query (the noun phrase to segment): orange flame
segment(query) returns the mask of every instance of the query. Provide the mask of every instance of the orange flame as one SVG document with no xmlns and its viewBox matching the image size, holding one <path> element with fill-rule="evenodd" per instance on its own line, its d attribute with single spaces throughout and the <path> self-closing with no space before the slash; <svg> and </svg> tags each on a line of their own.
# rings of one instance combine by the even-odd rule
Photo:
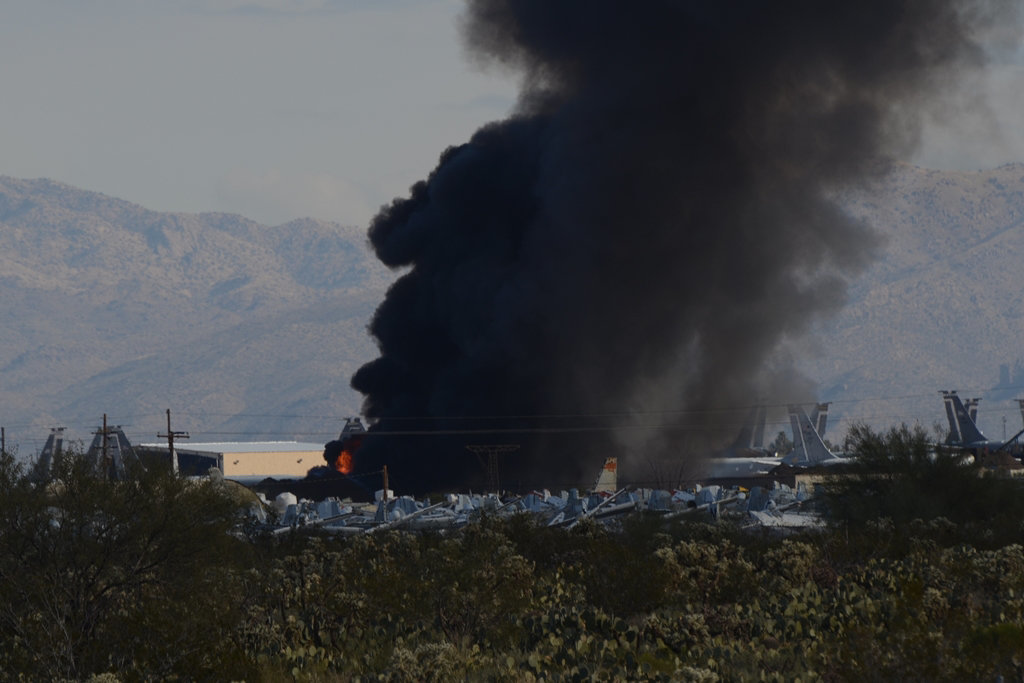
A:
<svg viewBox="0 0 1024 683">
<path fill-rule="evenodd" d="M 352 454 L 347 450 L 342 450 L 334 464 L 335 469 L 343 474 L 350 474 L 352 470 Z"/>
<path fill-rule="evenodd" d="M 361 446 L 362 440 L 361 435 L 348 437 L 343 443 L 341 451 L 333 463 L 333 467 L 340 473 L 348 475 L 353 471 L 354 455 L 355 451 Z"/>
</svg>

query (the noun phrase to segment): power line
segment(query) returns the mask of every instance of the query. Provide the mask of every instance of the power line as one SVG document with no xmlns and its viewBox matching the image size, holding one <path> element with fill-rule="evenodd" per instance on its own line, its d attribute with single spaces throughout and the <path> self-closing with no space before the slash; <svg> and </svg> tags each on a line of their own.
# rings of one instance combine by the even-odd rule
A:
<svg viewBox="0 0 1024 683">
<path fill-rule="evenodd" d="M 375 428 L 370 434 L 398 436 L 573 433 L 618 431 L 691 430 L 706 429 L 707 419 L 736 414 L 750 408 L 752 404 L 709 409 L 687 408 L 655 410 L 632 410 L 597 412 L 563 412 L 492 415 L 399 416 L 386 418 L 390 424 L 397 425 L 407 421 L 415 421 L 438 425 L 440 429 L 393 429 L 385 432 Z M 212 437 L 278 438 L 287 439 L 325 439 L 336 435 L 336 430 L 309 430 L 296 425 L 297 429 L 282 428 L 271 432 L 212 430 L 192 433 Z M 878 411 L 853 415 L 833 414 L 834 424 L 885 421 L 942 422 L 944 416 L 940 409 L 926 411 L 897 413 Z M 236 420 L 252 419 L 338 422 L 343 418 L 339 415 L 304 414 L 240 413 L 234 414 L 186 412 L 178 416 L 203 418 L 224 417 Z M 909 393 L 898 395 L 839 398 L 831 401 L 835 406 L 881 402 L 920 401 L 933 398 L 934 393 Z M 156 413 L 137 413 L 119 417 L 123 429 L 140 436 L 148 430 L 142 425 L 162 415 Z M 484 422 L 515 421 L 540 422 L 528 425 L 444 428 L 445 424 L 457 422 L 467 425 Z M 20 431 L 42 429 L 42 423 L 5 424 L 8 438 Z M 543 422 L 575 420 L 614 421 L 614 424 L 580 425 L 543 424 Z M 713 420 L 713 427 L 723 429 L 743 426 L 739 418 Z M 77 423 L 61 422 L 71 429 L 92 429 L 97 422 L 90 420 Z M 43 443 L 44 437 L 9 438 L 9 440 L 24 444 Z M 789 421 L 785 419 L 770 419 L 768 424 L 785 428 Z M 769 408 L 783 409 L 787 404 L 775 402 L 764 404 Z M 1009 391 L 1024 389 L 1024 385 L 1013 385 L 998 388 Z M 672 423 L 642 418 L 667 418 L 680 418 Z M 1007 401 L 990 401 L 989 405 L 999 405 Z"/>
</svg>

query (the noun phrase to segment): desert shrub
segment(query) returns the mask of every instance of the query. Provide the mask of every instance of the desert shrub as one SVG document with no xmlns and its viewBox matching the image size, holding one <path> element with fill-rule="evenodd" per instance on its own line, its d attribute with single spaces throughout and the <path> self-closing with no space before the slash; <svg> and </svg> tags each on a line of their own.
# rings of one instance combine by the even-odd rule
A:
<svg viewBox="0 0 1024 683">
<path fill-rule="evenodd" d="M 931 539 L 944 545 L 966 542 L 992 548 L 1024 540 L 1024 482 L 1007 477 L 979 476 L 980 468 L 957 451 L 935 446 L 921 427 L 896 426 L 885 432 L 876 432 L 864 425 L 855 425 L 850 431 L 845 447 L 857 455 L 856 461 L 828 481 L 823 499 L 827 513 L 835 523 L 848 526 L 875 538 L 876 545 L 892 545 L 897 552 L 912 540 Z M 948 525 L 928 525 L 934 520 L 947 520 Z"/>
<path fill-rule="evenodd" d="M 131 463 L 126 481 L 111 481 L 98 475 L 83 457 L 65 457 L 50 480 L 31 478 L 7 456 L 0 461 L 0 637 L 0 670 L 20 672 L 29 678 L 50 679 L 81 678 L 114 670 L 126 680 L 148 677 L 206 677 L 218 672 L 246 674 L 245 658 L 225 635 L 233 629 L 238 616 L 230 598 L 237 560 L 245 556 L 245 545 L 228 533 L 238 520 L 238 503 L 213 482 L 194 484 L 162 470 Z"/>
</svg>

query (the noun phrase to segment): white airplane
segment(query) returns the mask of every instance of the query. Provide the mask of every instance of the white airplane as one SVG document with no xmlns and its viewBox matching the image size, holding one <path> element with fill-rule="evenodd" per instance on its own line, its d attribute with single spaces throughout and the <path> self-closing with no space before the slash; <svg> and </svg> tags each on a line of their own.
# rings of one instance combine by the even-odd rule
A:
<svg viewBox="0 0 1024 683">
<path fill-rule="evenodd" d="M 805 467 L 828 466 L 849 462 L 849 459 L 831 452 L 824 443 L 817 429 L 801 406 L 792 404 L 788 406 L 794 437 L 794 449 L 782 459 L 782 463 L 788 465 L 796 467 Z M 824 424 L 820 420 L 821 414 L 819 409 L 819 424 Z"/>
<path fill-rule="evenodd" d="M 950 427 L 950 435 L 947 444 L 955 448 L 970 452 L 975 455 L 985 452 L 993 452 L 1006 450 L 1008 446 L 1024 432 L 1024 429 L 1006 441 L 994 440 L 989 439 L 981 432 L 976 423 L 977 408 L 980 398 L 969 399 L 966 403 L 953 391 L 942 391 L 944 403 Z M 1024 404 L 1022 404 L 1022 416 L 1024 416 Z"/>
</svg>

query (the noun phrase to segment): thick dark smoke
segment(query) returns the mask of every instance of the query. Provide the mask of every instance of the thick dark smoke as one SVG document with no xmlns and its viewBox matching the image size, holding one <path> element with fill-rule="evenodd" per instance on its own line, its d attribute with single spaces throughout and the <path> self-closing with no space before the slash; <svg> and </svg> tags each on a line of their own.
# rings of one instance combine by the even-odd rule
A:
<svg viewBox="0 0 1024 683">
<path fill-rule="evenodd" d="M 615 453 L 668 464 L 684 452 L 695 427 L 712 424 L 719 409 L 744 407 L 779 387 L 779 352 L 816 320 L 843 305 L 846 280 L 864 268 L 880 245 L 870 228 L 851 220 L 829 199 L 846 186 L 879 177 L 887 162 L 913 150 L 920 111 L 962 67 L 982 59 L 971 33 L 996 13 L 966 13 L 968 3 L 936 0 L 766 1 L 479 0 L 469 3 L 464 30 L 474 55 L 516 69 L 524 75 L 519 107 L 513 118 L 484 127 L 466 144 L 445 150 L 435 171 L 375 217 L 368 233 L 380 259 L 391 267 L 410 267 L 382 302 L 370 326 L 382 355 L 356 372 L 351 384 L 366 396 L 364 412 L 375 424 L 356 460 L 357 471 L 368 472 L 388 463 L 397 489 L 425 490 L 480 481 L 483 463 L 465 445 L 518 443 L 521 449 L 500 459 L 501 485 L 557 484 L 596 474 L 603 457 Z"/>
</svg>

